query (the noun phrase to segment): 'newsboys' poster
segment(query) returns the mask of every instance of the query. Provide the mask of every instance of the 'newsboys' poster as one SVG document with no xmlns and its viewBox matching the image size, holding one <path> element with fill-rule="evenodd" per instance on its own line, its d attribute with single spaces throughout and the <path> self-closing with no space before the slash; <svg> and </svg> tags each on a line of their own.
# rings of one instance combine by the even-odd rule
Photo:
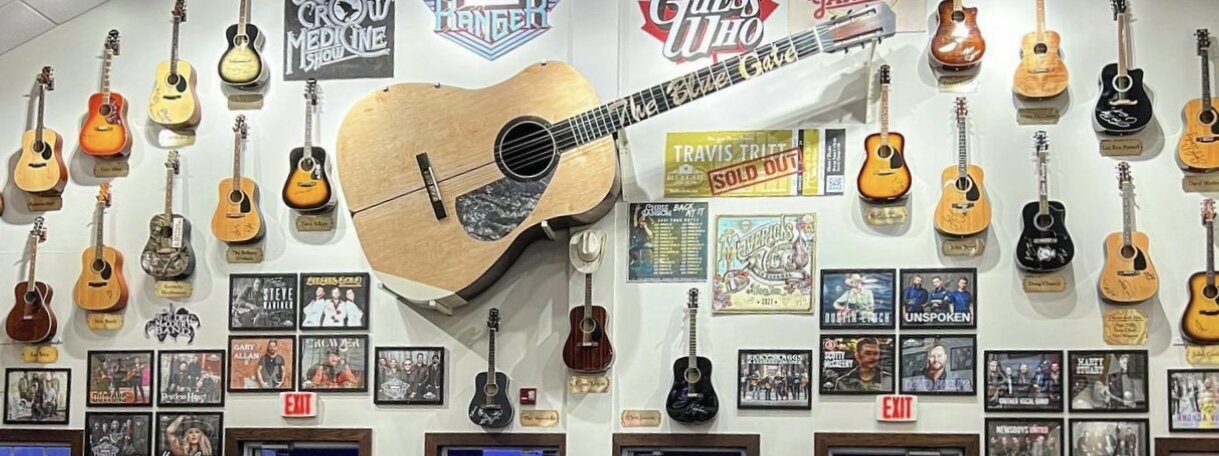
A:
<svg viewBox="0 0 1219 456">
<path fill-rule="evenodd" d="M 284 80 L 331 79 L 392 78 L 394 73 L 394 57 L 393 53 L 394 33 L 395 0 L 284 0 Z"/>
<path fill-rule="evenodd" d="M 631 203 L 630 208 L 630 234 L 628 260 L 628 281 L 661 282 L 705 281 L 707 273 L 708 227 L 708 203 Z"/>
</svg>

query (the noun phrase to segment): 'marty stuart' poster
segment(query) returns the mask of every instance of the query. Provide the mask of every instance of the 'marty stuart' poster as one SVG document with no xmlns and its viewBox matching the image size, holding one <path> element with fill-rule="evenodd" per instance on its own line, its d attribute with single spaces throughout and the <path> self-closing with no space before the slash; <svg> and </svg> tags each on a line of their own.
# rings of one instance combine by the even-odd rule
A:
<svg viewBox="0 0 1219 456">
<path fill-rule="evenodd" d="M 700 202 L 680 203 L 634 203 L 630 205 L 630 244 L 628 258 L 628 281 L 653 282 L 704 282 L 707 276 L 708 234 L 708 204 Z"/>
<path fill-rule="evenodd" d="M 725 215 L 716 218 L 716 234 L 715 273 L 712 284 L 713 298 L 713 311 L 719 313 L 803 313 L 811 311 L 813 276 L 817 241 L 815 214 L 784 214 L 780 215 Z"/>
<path fill-rule="evenodd" d="M 698 197 L 795 196 L 841 195 L 844 190 L 844 167 L 845 129 L 806 129 L 798 130 L 722 131 L 669 133 L 666 138 L 664 192 L 665 197 L 683 198 Z"/>
</svg>

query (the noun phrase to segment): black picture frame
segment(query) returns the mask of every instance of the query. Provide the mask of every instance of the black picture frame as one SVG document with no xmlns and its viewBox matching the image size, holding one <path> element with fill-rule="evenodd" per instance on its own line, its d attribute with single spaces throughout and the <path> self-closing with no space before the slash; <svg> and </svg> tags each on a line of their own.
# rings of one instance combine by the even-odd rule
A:
<svg viewBox="0 0 1219 456">
<path fill-rule="evenodd" d="M 821 330 L 891 330 L 896 328 L 898 315 L 897 291 L 898 275 L 896 269 L 872 268 L 874 269 L 862 268 L 858 269 L 822 269 L 820 275 L 817 312 Z M 887 297 L 889 308 L 885 311 L 877 311 L 876 315 L 887 315 L 888 323 L 836 323 L 828 321 L 832 315 L 833 301 L 827 300 L 827 296 L 841 295 L 838 289 L 848 282 L 852 274 L 859 274 L 866 282 L 868 277 L 885 277 L 875 286 L 863 285 L 874 297 L 874 301 L 882 301 Z"/>
<path fill-rule="evenodd" d="M 372 368 L 374 377 L 373 386 L 373 402 L 377 405 L 444 405 L 446 396 L 447 351 L 445 347 L 435 346 L 379 346 L 374 348 L 374 360 Z M 409 359 L 411 352 L 432 353 L 424 358 L 430 362 L 433 356 L 440 356 L 439 380 L 433 383 L 440 388 L 435 399 L 399 399 L 389 398 L 387 394 L 383 394 L 383 384 L 387 381 L 384 377 L 388 371 L 383 371 L 380 362 L 384 355 L 389 355 L 394 352 L 405 353 Z"/>
<path fill-rule="evenodd" d="M 228 285 L 229 283 L 227 315 L 228 329 L 233 332 L 295 331 L 299 325 L 300 311 L 300 275 L 296 273 L 234 273 L 229 275 Z M 277 325 L 235 324 L 238 320 L 235 308 L 237 302 L 245 293 L 235 293 L 234 289 L 239 286 L 238 281 L 245 280 L 276 278 L 281 279 L 291 277 L 291 292 L 293 296 L 285 301 L 291 303 L 290 317 L 292 321 L 290 325 Z"/>
<path fill-rule="evenodd" d="M 298 310 L 297 325 L 300 331 L 332 331 L 330 332 L 368 330 L 370 326 L 372 306 L 370 298 L 371 276 L 366 272 L 347 272 L 343 273 L 301 273 L 298 278 Z M 315 293 L 310 291 L 327 285 L 319 285 L 313 282 L 324 281 L 328 284 L 332 278 L 335 282 L 334 288 L 347 288 L 354 292 L 355 298 L 354 304 L 362 313 L 361 324 L 357 326 L 321 326 L 321 323 L 313 324 L 310 315 L 310 306 L 315 299 Z M 350 284 L 358 282 L 358 286 Z M 342 297 L 347 298 L 344 291 Z M 328 291 L 325 296 L 331 296 Z"/>
<path fill-rule="evenodd" d="M 1064 394 L 1068 403 L 1068 413 L 1092 413 L 1103 414 L 1126 413 L 1144 413 L 1149 412 L 1150 397 L 1150 377 L 1149 352 L 1145 350 L 1071 350 L 1067 352 L 1067 374 L 1068 383 Z M 1141 389 L 1142 404 L 1127 408 L 1116 408 L 1108 407 L 1104 408 L 1084 407 L 1079 405 L 1092 401 L 1088 397 L 1096 394 L 1092 385 L 1077 390 L 1078 377 L 1096 374 L 1081 374 L 1076 371 L 1080 366 L 1076 359 L 1086 356 L 1096 357 L 1096 355 L 1113 356 L 1119 359 L 1123 356 L 1131 356 L 1142 359 L 1136 362 L 1142 371 L 1142 382 Z M 1110 375 L 1104 372 L 1100 375 Z M 1089 381 L 1085 377 L 1082 381 Z"/>
<path fill-rule="evenodd" d="M 1060 417 L 1014 417 L 1012 418 L 1005 417 L 1001 418 L 986 418 L 984 426 L 984 442 L 985 448 L 983 456 L 991 456 L 993 449 L 992 439 L 997 436 L 993 429 L 998 425 L 1043 425 L 1050 424 L 1058 426 L 1059 439 L 1058 440 L 1058 456 L 1065 456 L 1067 447 L 1070 439 L 1066 427 L 1066 421 Z"/>
<path fill-rule="evenodd" d="M 152 350 L 91 350 L 87 352 L 86 401 L 86 406 L 92 408 L 118 407 L 135 408 L 151 407 L 153 403 L 153 397 L 156 377 L 154 353 Z M 142 402 L 125 403 L 121 402 L 104 402 L 95 400 L 95 382 L 102 380 L 95 374 L 99 358 L 112 355 L 124 356 L 141 356 L 148 369 L 151 378 L 147 379 L 149 386 L 149 391 L 143 394 L 144 398 Z"/>
<path fill-rule="evenodd" d="M 1195 400 L 1191 401 L 1183 395 L 1189 392 L 1189 388 L 1178 389 L 1178 380 L 1174 378 L 1174 374 L 1200 374 L 1204 376 L 1203 381 L 1211 380 L 1213 385 L 1219 385 L 1219 368 L 1191 368 L 1187 369 L 1168 369 L 1166 373 L 1166 398 L 1168 406 L 1168 420 L 1169 432 L 1210 433 L 1219 433 L 1219 427 L 1204 428 L 1198 427 L 1179 427 L 1177 418 L 1180 405 L 1177 395 L 1182 395 L 1181 399 L 1190 403 L 1197 402 L 1197 395 L 1201 389 L 1193 391 Z M 1219 401 L 1219 398 L 1212 398 L 1212 401 Z"/>
<path fill-rule="evenodd" d="M 986 389 L 983 395 L 984 408 L 986 412 L 1062 412 L 1065 393 L 1064 389 L 1067 385 L 1067 373 L 1065 369 L 1065 353 L 1061 350 L 985 350 L 983 356 L 982 370 L 978 375 Z M 994 386 L 1000 391 L 991 391 L 989 364 L 993 361 L 1001 363 L 1000 356 L 1008 358 L 1038 356 L 1049 359 L 1043 359 L 1043 363 L 1048 362 L 1052 364 L 1056 358 L 1059 365 L 1059 380 L 1057 399 L 1054 398 L 1052 385 L 1050 393 L 1049 403 L 1043 406 L 1025 406 L 1021 405 L 1011 406 L 1000 405 L 996 395 L 1001 393 L 1002 383 Z M 1005 366 L 999 364 L 1000 373 L 1004 370 Z"/>
<path fill-rule="evenodd" d="M 157 398 L 157 407 L 164 408 L 223 407 L 225 403 L 225 395 L 228 384 L 228 353 L 224 350 L 162 350 L 157 352 L 155 393 Z M 166 399 L 165 382 L 167 382 L 167 376 L 164 369 L 166 358 L 180 355 L 206 355 L 217 356 L 219 360 L 217 400 L 206 402 L 177 402 Z M 168 377 L 172 378 L 172 372 Z"/>
<path fill-rule="evenodd" d="M 1076 424 L 1098 423 L 1112 423 L 1119 424 L 1123 423 L 1128 424 L 1132 423 L 1140 425 L 1142 429 L 1141 438 L 1142 442 L 1141 446 L 1141 453 L 1135 456 L 1151 456 L 1150 431 L 1149 419 L 1142 418 L 1072 418 L 1068 420 L 1069 434 L 1069 443 L 1071 454 L 1080 454 L 1075 451 L 1076 429 Z"/>
<path fill-rule="evenodd" d="M 98 411 L 86 411 L 84 425 L 84 454 L 90 455 L 99 454 L 107 454 L 102 452 L 95 453 L 94 448 L 104 436 L 95 436 L 95 428 L 100 429 L 94 426 L 95 420 L 104 425 L 113 420 L 126 418 L 143 419 L 145 423 L 144 430 L 148 435 L 143 436 L 145 441 L 141 452 L 135 456 L 151 456 L 154 443 L 154 431 L 155 425 L 152 412 L 120 412 Z M 132 430 L 133 434 L 138 432 L 138 426 L 131 426 L 137 429 Z M 132 440 L 139 441 L 138 437 Z"/>
<path fill-rule="evenodd" d="M 215 411 L 175 411 L 158 411 L 154 418 L 155 433 L 154 434 L 154 450 L 155 454 L 165 454 L 162 450 L 163 442 L 168 425 L 164 429 L 161 427 L 162 417 L 168 417 L 170 425 L 179 416 L 186 416 L 194 421 L 198 421 L 202 418 L 214 418 L 215 423 L 206 423 L 212 427 L 215 434 L 214 439 L 214 444 L 212 448 L 212 455 L 224 454 L 224 439 L 223 412 Z M 207 437 L 205 429 L 204 437 Z"/>
<path fill-rule="evenodd" d="M 71 369 L 61 368 L 5 368 L 3 406 L 4 404 L 3 420 L 4 424 L 31 425 L 68 425 L 71 415 L 71 396 L 72 374 Z M 19 419 L 13 417 L 11 388 L 12 376 L 19 373 L 46 373 L 54 375 L 64 374 L 64 378 L 60 383 L 63 393 L 63 419 L 49 420 L 37 420 Z"/>
<path fill-rule="evenodd" d="M 226 363 L 227 367 L 226 392 L 230 394 L 239 393 L 257 393 L 294 391 L 295 387 L 298 365 L 296 364 L 299 347 L 299 341 L 296 335 L 286 334 L 270 334 L 261 336 L 248 335 L 230 336 L 228 340 Z M 237 375 L 235 371 L 240 368 L 234 358 L 238 353 L 234 343 L 238 341 L 251 341 L 256 348 L 258 341 L 277 340 L 278 354 L 285 360 L 285 371 L 283 375 L 288 379 L 286 386 L 278 388 L 234 386 L 235 382 L 247 380 L 257 376 L 247 374 Z M 291 349 L 285 354 L 279 342 L 286 340 L 291 341 Z M 247 359 L 243 359 L 240 367 L 243 371 L 247 370 Z M 253 356 L 243 350 L 240 356 Z M 254 369 L 258 369 L 256 359 Z M 263 352 L 267 348 L 264 343 Z M 262 359 L 259 354 L 257 359 Z"/>
<path fill-rule="evenodd" d="M 902 367 L 898 377 L 898 391 L 902 394 L 907 394 L 933 396 L 976 396 L 978 392 L 978 373 L 976 360 L 971 366 L 969 377 L 970 391 L 938 391 L 914 389 L 909 388 L 906 379 L 909 372 L 913 371 L 916 366 L 905 361 L 908 356 L 906 352 L 907 341 L 920 340 L 925 348 L 927 339 L 938 340 L 969 340 L 969 345 L 973 350 L 975 361 L 977 354 L 977 336 L 972 334 L 936 334 L 920 335 L 902 334 L 896 349 L 901 360 L 898 364 Z M 942 345 L 945 349 L 945 361 L 951 363 L 951 351 L 957 345 L 947 346 Z M 926 349 L 918 353 L 924 353 L 922 360 L 926 361 Z M 946 368 L 951 372 L 955 368 L 950 364 Z M 957 381 L 962 379 L 958 376 Z"/>
<path fill-rule="evenodd" d="M 297 391 L 309 391 L 321 393 L 338 392 L 367 392 L 369 388 L 369 381 L 368 360 L 369 356 L 368 345 L 369 336 L 365 334 L 313 334 L 299 336 L 297 350 L 297 373 L 295 383 Z M 324 340 L 327 339 L 344 339 L 359 340 L 363 353 L 357 356 L 362 357 L 363 365 L 363 372 L 360 376 L 360 385 L 355 387 L 331 387 L 319 388 L 306 385 L 312 380 L 307 380 L 314 372 L 314 366 L 305 367 L 305 354 L 309 347 L 308 340 Z M 350 360 L 344 357 L 344 362 L 350 365 Z"/>
<path fill-rule="evenodd" d="M 899 327 L 904 330 L 976 329 L 980 311 L 979 299 L 978 272 L 977 268 L 906 268 L 899 270 L 896 294 L 896 305 L 895 314 L 900 322 Z M 913 301 L 906 296 L 910 293 L 907 285 L 915 275 L 923 277 L 931 277 L 940 276 L 961 278 L 967 277 L 967 286 L 972 297 L 972 313 L 968 323 L 942 322 L 907 322 L 907 315 L 914 308 Z M 944 312 L 926 312 L 926 306 L 932 304 L 934 288 L 928 290 L 925 285 L 923 289 L 928 292 L 928 302 L 920 305 L 923 310 L 922 314 L 932 315 L 923 318 L 934 319 L 933 315 L 944 315 Z M 948 281 L 943 280 L 945 292 L 951 293 L 955 289 L 956 280 Z M 951 319 L 952 312 L 950 312 L 943 318 Z M 950 303 L 941 305 L 941 309 L 946 305 L 951 307 Z"/>
<path fill-rule="evenodd" d="M 898 353 L 898 339 L 894 334 L 886 333 L 884 334 L 822 334 L 819 338 L 817 386 L 820 395 L 875 395 L 892 394 L 897 390 L 899 380 L 897 367 Z M 841 369 L 827 366 L 827 355 L 831 348 L 836 348 L 837 341 L 831 339 L 846 339 L 858 342 L 863 339 L 877 339 L 882 349 L 879 362 L 882 373 L 888 371 L 891 382 L 889 389 L 871 390 L 839 390 L 828 385 L 830 378 L 830 369 Z M 886 367 L 886 357 L 883 349 L 885 345 L 886 340 L 889 352 L 887 357 L 888 361 Z M 853 349 L 851 355 L 852 364 L 856 363 Z M 837 381 L 839 377 L 835 377 L 835 386 Z"/>
<path fill-rule="evenodd" d="M 812 400 L 812 382 L 815 377 L 813 373 L 812 350 L 788 349 L 742 349 L 738 351 L 737 375 L 738 379 L 736 393 L 737 409 L 772 410 L 811 410 Z M 776 404 L 772 405 L 747 403 L 744 397 L 747 392 L 744 387 L 747 382 L 746 378 L 750 376 L 748 359 L 750 355 L 788 355 L 803 356 L 803 368 L 808 382 L 802 387 L 804 399 L 803 403 L 789 404 Z"/>
</svg>

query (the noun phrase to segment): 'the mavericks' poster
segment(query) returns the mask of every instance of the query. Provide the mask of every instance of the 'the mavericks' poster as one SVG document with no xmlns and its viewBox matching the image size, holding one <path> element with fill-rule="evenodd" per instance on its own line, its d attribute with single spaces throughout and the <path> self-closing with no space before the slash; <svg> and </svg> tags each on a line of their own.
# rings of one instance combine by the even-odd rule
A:
<svg viewBox="0 0 1219 456">
<path fill-rule="evenodd" d="M 719 216 L 716 220 L 716 237 L 715 272 L 712 283 L 714 312 L 751 312 L 796 313 L 810 312 L 812 305 L 812 279 L 817 241 L 815 214 L 781 214 L 783 215 Z"/>
</svg>

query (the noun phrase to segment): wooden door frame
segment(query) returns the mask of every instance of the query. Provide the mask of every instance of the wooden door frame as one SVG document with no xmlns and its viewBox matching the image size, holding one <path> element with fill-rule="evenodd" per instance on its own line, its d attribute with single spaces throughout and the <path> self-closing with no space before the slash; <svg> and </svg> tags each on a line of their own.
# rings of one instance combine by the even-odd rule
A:
<svg viewBox="0 0 1219 456">
<path fill-rule="evenodd" d="M 637 447 L 680 448 L 718 448 L 741 449 L 745 451 L 746 456 L 760 456 L 760 436 L 756 434 L 707 434 L 669 433 L 614 433 L 613 438 L 613 451 L 612 456 L 620 456 L 624 448 Z"/>
<path fill-rule="evenodd" d="M 828 456 L 830 447 L 908 448 L 949 447 L 962 448 L 964 456 L 980 456 L 980 438 L 978 434 L 900 433 L 814 433 L 814 456 Z"/>
<path fill-rule="evenodd" d="M 1154 440 L 1155 446 L 1154 456 L 1168 456 L 1173 452 L 1192 452 L 1197 453 L 1212 452 L 1219 447 L 1219 437 L 1193 437 L 1189 438 L 1173 437 L 1159 437 Z"/>
<path fill-rule="evenodd" d="M 424 456 L 440 456 L 439 448 L 446 446 L 509 446 L 532 447 L 558 447 L 560 456 L 566 455 L 566 433 L 425 433 Z"/>
<path fill-rule="evenodd" d="M 22 444 L 27 443 L 34 444 L 38 443 L 45 444 L 66 444 L 70 449 L 70 453 L 74 456 L 83 456 L 84 430 L 48 429 L 10 428 L 6 427 L 0 437 L 0 444 Z"/>
<path fill-rule="evenodd" d="M 242 444 L 250 442 L 327 442 L 356 443 L 359 456 L 372 456 L 372 430 L 367 428 L 317 428 L 287 427 L 285 428 L 229 428 L 225 430 L 225 455 L 239 456 Z"/>
</svg>

